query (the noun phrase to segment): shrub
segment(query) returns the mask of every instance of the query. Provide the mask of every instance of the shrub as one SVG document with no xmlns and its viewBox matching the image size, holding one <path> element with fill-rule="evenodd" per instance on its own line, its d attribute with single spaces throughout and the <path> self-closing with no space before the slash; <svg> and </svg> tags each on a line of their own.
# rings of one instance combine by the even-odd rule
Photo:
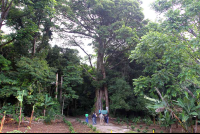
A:
<svg viewBox="0 0 200 134">
<path fill-rule="evenodd" d="M 162 131 L 160 131 L 160 133 L 165 133 Z"/>
<path fill-rule="evenodd" d="M 93 131 L 96 131 L 96 127 L 93 127 Z"/>
<path fill-rule="evenodd" d="M 118 116 L 116 119 L 116 122 L 119 122 L 120 120 L 120 118 Z"/>
<path fill-rule="evenodd" d="M 74 129 L 71 125 L 69 128 L 70 131 L 74 131 Z"/>
<path fill-rule="evenodd" d="M 74 129 L 73 131 L 72 129 L 71 133 L 75 133 Z"/>
<path fill-rule="evenodd" d="M 131 128 L 133 131 L 135 128 L 135 126 L 132 125 Z"/>
<path fill-rule="evenodd" d="M 146 128 L 147 131 L 148 129 L 148 127 L 144 127 Z"/>
<path fill-rule="evenodd" d="M 67 121 L 67 124 L 69 127 L 72 126 L 71 122 Z"/>
<path fill-rule="evenodd" d="M 93 125 L 89 125 L 89 126 L 92 130 L 93 126 Z"/>
<path fill-rule="evenodd" d="M 140 132 L 140 129 L 137 129 L 137 132 Z"/>
<path fill-rule="evenodd" d="M 144 126 L 140 125 L 140 129 L 141 128 Z"/>
<path fill-rule="evenodd" d="M 51 122 L 51 118 L 52 117 L 48 116 L 44 119 L 44 123 L 48 125 L 49 125 L 53 122 Z"/>
<path fill-rule="evenodd" d="M 120 121 L 117 122 L 119 126 L 120 122 Z"/>
<path fill-rule="evenodd" d="M 141 132 L 146 133 L 147 133 L 147 130 L 144 130 Z"/>
</svg>

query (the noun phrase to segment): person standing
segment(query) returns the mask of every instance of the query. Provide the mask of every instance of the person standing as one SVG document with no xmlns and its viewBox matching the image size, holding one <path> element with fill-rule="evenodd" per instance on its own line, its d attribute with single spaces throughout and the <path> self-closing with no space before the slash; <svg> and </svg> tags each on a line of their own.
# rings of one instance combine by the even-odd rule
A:
<svg viewBox="0 0 200 134">
<path fill-rule="evenodd" d="M 88 121 L 88 114 L 85 114 L 86 119 L 86 123 L 90 123 Z"/>
<path fill-rule="evenodd" d="M 96 116 L 94 112 L 92 116 L 93 125 L 96 125 L 95 118 L 96 120 Z"/>
</svg>

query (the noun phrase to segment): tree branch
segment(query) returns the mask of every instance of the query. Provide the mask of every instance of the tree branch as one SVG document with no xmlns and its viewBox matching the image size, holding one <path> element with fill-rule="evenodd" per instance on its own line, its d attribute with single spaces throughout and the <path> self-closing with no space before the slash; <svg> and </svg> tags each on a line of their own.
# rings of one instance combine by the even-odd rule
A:
<svg viewBox="0 0 200 134">
<path fill-rule="evenodd" d="M 72 38 L 70 39 L 72 39 L 74 44 L 80 48 L 82 51 L 83 49 L 83 51 L 88 57 L 90 64 L 91 67 L 94 72 L 94 68 L 91 61 L 91 57 L 79 44 Z"/>
<path fill-rule="evenodd" d="M 88 69 L 84 69 L 86 68 L 82 65 L 80 66 L 83 67 L 83 68 L 87 73 L 93 80 L 97 81 L 97 79 L 90 74 L 87 70 Z"/>
<path fill-rule="evenodd" d="M 1 48 L 6 45 L 14 41 L 16 39 L 13 39 L 9 41 L 1 45 L 0 44 L 0 48 Z"/>
</svg>

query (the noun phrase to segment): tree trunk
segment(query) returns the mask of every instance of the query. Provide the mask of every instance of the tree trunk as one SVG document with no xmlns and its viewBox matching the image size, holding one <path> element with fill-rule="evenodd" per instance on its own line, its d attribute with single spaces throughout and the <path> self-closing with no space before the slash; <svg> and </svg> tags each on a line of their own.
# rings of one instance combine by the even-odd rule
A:
<svg viewBox="0 0 200 134">
<path fill-rule="evenodd" d="M 56 75 L 56 93 L 55 97 L 57 100 L 58 88 L 58 72 Z"/>
<path fill-rule="evenodd" d="M 20 125 L 21 121 L 21 117 L 22 107 L 20 105 L 20 114 L 19 119 L 18 130 L 19 130 Z"/>
<path fill-rule="evenodd" d="M 31 124 L 34 112 L 34 105 L 33 108 L 30 120 L 29 125 L 30 128 L 31 126 Z"/>
<path fill-rule="evenodd" d="M 3 119 L 2 117 L 1 124 L 0 133 L 2 133 L 3 125 L 4 125 L 5 117 L 6 115 L 4 113 Z"/>
<path fill-rule="evenodd" d="M 106 104 L 106 109 L 108 112 L 109 114 L 109 104 L 108 93 L 107 86 L 108 85 L 104 84 L 104 91 Z M 106 73 L 104 65 L 102 63 L 102 70 L 103 78 L 105 81 L 106 77 Z"/>
<path fill-rule="evenodd" d="M 63 116 L 64 105 L 64 101 L 65 97 L 63 97 L 63 101 L 62 110 L 62 114 Z"/>
<path fill-rule="evenodd" d="M 195 129 L 195 133 L 197 133 L 198 123 L 198 116 L 196 116 L 196 124 Z"/>
<path fill-rule="evenodd" d="M 102 98 L 105 96 L 106 106 L 106 111 L 107 109 L 109 113 L 109 102 L 108 95 L 107 86 L 105 83 L 101 88 L 96 90 L 96 96 L 95 111 L 98 112 L 98 110 L 102 110 L 103 109 Z M 104 56 L 104 52 L 103 48 L 104 44 L 103 46 L 100 42 L 99 44 L 100 44 L 98 52 L 97 63 L 97 72 L 101 74 L 103 76 L 99 78 L 97 78 L 98 81 L 105 80 L 106 78 L 106 72 L 104 66 L 103 60 Z M 104 93 L 104 96 L 103 95 Z"/>
<path fill-rule="evenodd" d="M 35 36 L 33 41 L 32 44 L 33 42 L 32 54 L 33 58 L 35 56 L 36 48 L 36 40 L 37 36 Z"/>
<path fill-rule="evenodd" d="M 62 103 L 62 86 L 63 80 L 63 76 L 61 76 L 60 91 L 60 103 Z"/>
<path fill-rule="evenodd" d="M 96 97 L 95 108 L 95 112 L 98 113 L 100 109 L 100 104 L 99 106 L 100 99 L 99 101 L 100 97 L 100 89 L 97 89 L 95 95 L 96 93 Z"/>
</svg>

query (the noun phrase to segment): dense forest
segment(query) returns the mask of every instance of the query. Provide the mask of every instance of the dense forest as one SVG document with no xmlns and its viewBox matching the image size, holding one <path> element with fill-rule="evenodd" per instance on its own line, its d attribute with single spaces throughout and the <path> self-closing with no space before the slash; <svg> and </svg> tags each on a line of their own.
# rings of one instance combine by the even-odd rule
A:
<svg viewBox="0 0 200 134">
<path fill-rule="evenodd" d="M 156 115 L 160 117 L 167 127 L 179 121 L 185 131 L 194 131 L 189 126 L 195 125 L 192 119 L 195 115 L 197 121 L 200 114 L 199 106 L 200 100 L 200 52 L 199 48 L 200 36 L 200 1 L 196 0 L 156 0 L 151 6 L 155 11 L 164 16 L 157 22 L 153 22 L 144 18 L 143 10 L 141 7 L 142 2 L 139 0 L 1 0 L 0 6 L 1 12 L 0 25 L 0 112 L 2 117 L 5 110 L 7 115 L 11 115 L 17 120 L 20 114 L 23 116 L 30 116 L 34 108 L 34 116 L 44 116 L 50 118 L 56 115 L 76 116 L 99 111 L 100 110 L 108 110 L 111 117 L 122 117 L 131 118 L 137 116 L 154 118 Z M 53 33 L 58 34 L 59 38 L 65 41 L 65 47 L 61 47 L 60 41 L 54 47 L 49 43 L 53 38 Z M 91 40 L 90 46 L 94 49 L 95 55 L 88 54 L 85 49 L 83 40 Z M 82 58 L 78 56 L 78 50 L 69 48 L 68 46 L 75 46 L 83 51 L 88 56 L 84 57 L 88 64 L 82 62 Z M 176 120 L 170 120 L 169 114 L 175 117 Z M 4 29 L 12 29 L 9 33 Z M 176 110 L 181 107 L 180 111 Z"/>
</svg>

